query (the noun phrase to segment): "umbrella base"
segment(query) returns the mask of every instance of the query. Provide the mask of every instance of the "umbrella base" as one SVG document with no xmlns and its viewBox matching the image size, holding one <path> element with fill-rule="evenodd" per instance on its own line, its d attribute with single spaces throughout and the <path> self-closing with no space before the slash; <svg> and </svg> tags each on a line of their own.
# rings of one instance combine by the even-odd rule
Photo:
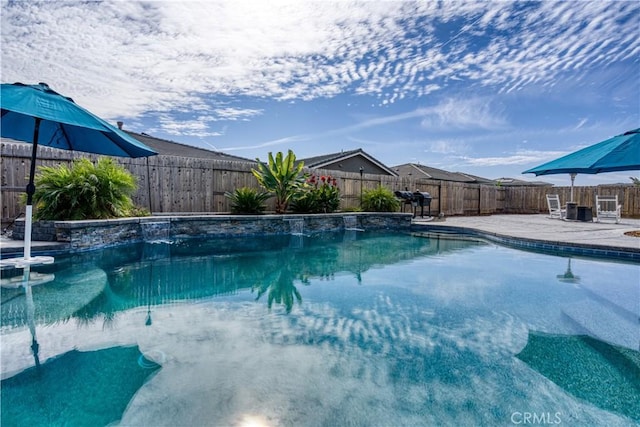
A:
<svg viewBox="0 0 640 427">
<path fill-rule="evenodd" d="M 54 262 L 54 258 L 49 256 L 37 256 L 33 257 L 24 258 L 26 257 L 12 258 L 0 260 L 0 268 L 23 268 L 36 265 L 42 265 L 51 264 Z"/>
</svg>

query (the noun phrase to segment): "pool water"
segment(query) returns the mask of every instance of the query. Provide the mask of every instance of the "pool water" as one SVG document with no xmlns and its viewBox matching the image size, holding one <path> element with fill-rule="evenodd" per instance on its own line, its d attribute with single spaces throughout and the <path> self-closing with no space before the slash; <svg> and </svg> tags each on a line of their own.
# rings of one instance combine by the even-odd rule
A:
<svg viewBox="0 0 640 427">
<path fill-rule="evenodd" d="M 23 287 L 3 288 L 1 313 L 2 425 L 247 426 L 390 426 L 551 424 L 612 426 L 640 424 L 640 265 L 587 258 L 570 258 L 511 249 L 482 241 L 448 235 L 415 235 L 349 231 L 309 236 L 278 236 L 153 242 L 57 258 L 54 265 L 31 268 L 32 277 L 44 283 L 31 287 L 29 296 Z M 4 272 L 5 284 L 12 274 Z"/>
</svg>

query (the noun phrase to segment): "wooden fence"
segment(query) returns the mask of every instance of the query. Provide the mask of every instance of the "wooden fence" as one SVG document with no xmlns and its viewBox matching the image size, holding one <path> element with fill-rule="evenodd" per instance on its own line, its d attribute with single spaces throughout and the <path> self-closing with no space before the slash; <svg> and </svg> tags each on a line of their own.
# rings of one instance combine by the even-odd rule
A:
<svg viewBox="0 0 640 427">
<path fill-rule="evenodd" d="M 259 188 L 251 171 L 255 163 L 178 157 L 172 156 L 154 156 L 140 159 L 114 158 L 138 179 L 138 190 L 134 197 L 134 203 L 155 213 L 211 213 L 226 212 L 230 210 L 229 201 L 223 194 L 243 186 Z M 551 192 L 559 194 L 562 201 L 569 200 L 570 187 L 519 187 L 472 184 L 402 177 L 352 173 L 328 170 L 313 170 L 307 172 L 319 175 L 329 175 L 336 178 L 341 194 L 341 209 L 347 209 L 359 206 L 362 192 L 381 185 L 392 190 L 418 190 L 431 193 L 431 214 L 458 215 L 483 215 L 501 213 L 519 214 L 547 212 L 546 194 Z M 18 197 L 26 188 L 32 145 L 3 142 L 1 146 L 1 186 L 2 222 L 12 221 L 25 210 Z M 622 215 L 628 217 L 640 217 L 640 188 L 629 185 L 582 187 L 574 187 L 574 200 L 585 206 L 594 206 L 595 194 L 608 195 L 617 195 L 623 206 Z M 99 156 L 39 146 L 37 163 L 39 167 L 71 163 L 74 158 L 87 157 L 95 161 Z M 274 209 L 272 200 L 267 209 Z"/>
</svg>

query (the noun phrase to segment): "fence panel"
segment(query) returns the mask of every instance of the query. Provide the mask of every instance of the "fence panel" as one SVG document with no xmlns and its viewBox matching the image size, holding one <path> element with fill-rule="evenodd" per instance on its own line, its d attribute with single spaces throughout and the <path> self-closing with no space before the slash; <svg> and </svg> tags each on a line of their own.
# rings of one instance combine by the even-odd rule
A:
<svg viewBox="0 0 640 427">
<path fill-rule="evenodd" d="M 480 213 L 480 190 L 479 185 L 470 186 L 465 184 L 463 187 L 463 203 L 464 215 L 476 215 Z"/>
<path fill-rule="evenodd" d="M 248 162 L 224 161 L 166 156 L 155 156 L 147 158 L 113 158 L 138 179 L 138 189 L 133 198 L 135 204 L 157 213 L 214 212 L 228 212 L 230 208 L 229 200 L 223 195 L 241 187 L 260 188 L 251 172 L 255 164 Z M 432 196 L 431 211 L 433 215 L 443 213 L 448 216 L 505 213 L 547 213 L 546 193 L 558 193 L 563 203 L 570 200 L 571 187 L 528 187 L 496 186 L 431 180 L 413 177 L 396 177 L 329 170 L 305 170 L 310 173 L 335 177 L 341 193 L 341 209 L 358 208 L 362 193 L 382 185 L 392 191 L 403 190 L 428 192 Z M 27 184 L 32 145 L 2 142 L 1 149 L 2 221 L 7 222 L 17 217 L 24 209 L 19 200 Z M 628 217 L 640 217 L 640 188 L 630 184 L 574 188 L 574 200 L 581 206 L 595 206 L 595 195 L 617 195 L 623 206 L 622 215 Z M 53 166 L 71 163 L 73 159 L 84 157 L 96 161 L 99 156 L 44 147 L 39 147 L 37 166 Z M 268 210 L 274 210 L 274 202 L 271 198 L 266 205 Z"/>
<path fill-rule="evenodd" d="M 441 210 L 446 216 L 459 215 L 464 215 L 465 211 L 465 204 L 464 200 L 465 196 L 465 184 L 457 182 L 442 182 L 441 187 L 441 196 L 440 200 L 441 206 Z"/>
<path fill-rule="evenodd" d="M 479 215 L 485 215 L 490 214 L 498 212 L 497 206 L 498 194 L 498 190 L 496 186 L 480 185 L 479 188 Z"/>
</svg>

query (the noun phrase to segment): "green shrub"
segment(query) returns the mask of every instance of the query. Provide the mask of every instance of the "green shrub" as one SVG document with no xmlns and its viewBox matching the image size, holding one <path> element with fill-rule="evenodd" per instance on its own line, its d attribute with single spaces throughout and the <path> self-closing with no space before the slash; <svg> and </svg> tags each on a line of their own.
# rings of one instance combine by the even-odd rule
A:
<svg viewBox="0 0 640 427">
<path fill-rule="evenodd" d="M 312 213 L 317 212 L 318 208 L 318 202 L 316 198 L 316 194 L 309 190 L 305 191 L 301 190 L 294 196 L 291 202 L 290 207 L 291 211 L 295 213 Z"/>
<path fill-rule="evenodd" d="M 226 192 L 225 196 L 231 200 L 231 212 L 235 214 L 261 214 L 265 211 L 266 207 L 264 203 L 270 196 L 270 194 L 266 192 L 259 192 L 255 189 L 247 187 L 237 188 L 233 193 Z"/>
<path fill-rule="evenodd" d="M 369 212 L 394 212 L 398 210 L 400 206 L 398 201 L 391 190 L 379 185 L 376 189 L 364 191 L 362 198 L 362 210 Z"/>
<path fill-rule="evenodd" d="M 297 213 L 330 213 L 334 212 L 339 208 L 340 202 L 340 193 L 336 179 L 329 176 L 322 176 L 318 178 L 314 175 L 307 180 L 305 185 L 296 195 L 292 202 L 291 209 Z"/>
<path fill-rule="evenodd" d="M 95 165 L 85 157 L 74 161 L 71 166 L 62 165 L 55 167 L 40 167 L 34 179 L 36 186 L 33 200 L 34 210 L 34 218 L 44 220 L 68 220 L 103 219 L 129 216 L 136 209 L 131 198 L 137 187 L 135 177 L 125 169 L 117 164 L 110 158 L 101 158 Z"/>
</svg>

